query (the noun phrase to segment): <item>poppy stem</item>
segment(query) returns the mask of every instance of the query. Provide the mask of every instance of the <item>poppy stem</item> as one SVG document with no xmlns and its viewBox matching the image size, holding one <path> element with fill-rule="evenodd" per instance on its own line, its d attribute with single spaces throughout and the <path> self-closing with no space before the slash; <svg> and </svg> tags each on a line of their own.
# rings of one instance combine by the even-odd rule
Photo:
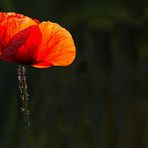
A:
<svg viewBox="0 0 148 148">
<path fill-rule="evenodd" d="M 21 110 L 23 114 L 25 125 L 26 133 L 28 141 L 29 148 L 32 148 L 32 141 L 31 130 L 30 115 L 30 111 L 29 100 L 28 96 L 29 96 L 27 91 L 28 89 L 27 83 L 26 80 L 26 69 L 23 65 L 19 65 L 17 70 L 18 78 L 20 93 L 20 97 L 22 101 L 22 105 Z"/>
</svg>

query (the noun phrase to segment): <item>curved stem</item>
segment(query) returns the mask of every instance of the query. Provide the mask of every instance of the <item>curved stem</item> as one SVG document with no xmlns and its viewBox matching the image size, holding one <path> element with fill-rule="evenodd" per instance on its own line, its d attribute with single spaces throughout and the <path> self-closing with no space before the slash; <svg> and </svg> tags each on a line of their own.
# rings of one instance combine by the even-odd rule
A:
<svg viewBox="0 0 148 148">
<path fill-rule="evenodd" d="M 28 91 L 27 93 L 28 88 L 26 80 L 26 75 L 25 77 L 26 72 L 26 68 L 22 65 L 19 65 L 18 69 L 17 70 L 18 78 L 20 93 L 20 97 L 22 101 L 22 105 L 21 109 L 23 113 L 25 125 L 26 133 L 28 141 L 29 148 L 32 148 L 32 143 L 31 130 L 30 115 L 29 100 L 28 95 Z"/>
</svg>

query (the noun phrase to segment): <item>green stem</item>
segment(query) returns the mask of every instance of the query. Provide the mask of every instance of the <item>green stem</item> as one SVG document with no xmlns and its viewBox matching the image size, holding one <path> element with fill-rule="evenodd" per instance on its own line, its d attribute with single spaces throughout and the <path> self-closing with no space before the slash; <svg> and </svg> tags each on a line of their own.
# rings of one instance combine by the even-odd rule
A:
<svg viewBox="0 0 148 148">
<path fill-rule="evenodd" d="M 25 125 L 26 133 L 28 142 L 29 148 L 32 148 L 32 143 L 31 130 L 30 115 L 29 101 L 28 94 L 27 90 L 28 88 L 26 80 L 25 72 L 26 74 L 26 69 L 23 65 L 19 65 L 19 66 L 17 70 L 19 85 L 20 93 L 20 97 L 22 101 L 22 105 L 21 109 L 23 113 Z"/>
</svg>

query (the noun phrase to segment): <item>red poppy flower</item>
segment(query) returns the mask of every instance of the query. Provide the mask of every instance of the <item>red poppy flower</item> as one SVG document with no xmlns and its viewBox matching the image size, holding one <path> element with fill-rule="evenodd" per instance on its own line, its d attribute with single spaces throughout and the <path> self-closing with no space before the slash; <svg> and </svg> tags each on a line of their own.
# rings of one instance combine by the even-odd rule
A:
<svg viewBox="0 0 148 148">
<path fill-rule="evenodd" d="M 70 33 L 59 25 L 55 23 L 49 22 L 51 21 L 45 22 L 40 22 L 36 20 L 30 18 L 21 14 L 14 13 L 12 12 L 8 13 L 0 12 L 0 59 L 4 61 L 16 62 L 20 64 L 24 64 L 31 65 L 38 68 L 46 68 L 52 66 L 66 66 L 72 63 L 75 57 L 76 50 L 75 47 L 74 42 Z"/>
</svg>

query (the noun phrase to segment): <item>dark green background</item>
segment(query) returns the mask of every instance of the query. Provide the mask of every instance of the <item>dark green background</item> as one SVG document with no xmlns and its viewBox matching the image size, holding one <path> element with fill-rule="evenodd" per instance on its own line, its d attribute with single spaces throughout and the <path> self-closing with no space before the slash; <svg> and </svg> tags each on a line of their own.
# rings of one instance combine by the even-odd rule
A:
<svg viewBox="0 0 148 148">
<path fill-rule="evenodd" d="M 77 55 L 73 64 L 68 67 L 54 67 L 47 69 L 37 69 L 30 67 L 27 68 L 27 78 L 29 86 L 29 91 L 31 102 L 31 118 L 33 134 L 33 142 L 34 148 L 148 148 L 148 55 L 148 0 L 0 0 L 0 7 L 1 11 L 13 11 L 27 15 L 33 18 L 37 18 L 41 21 L 46 20 L 57 22 L 70 31 L 74 38 L 77 50 Z M 20 108 L 19 89 L 18 89 L 16 73 L 17 64 L 13 63 L 0 62 L 0 148 L 27 148 L 25 133 L 22 115 Z"/>
</svg>

